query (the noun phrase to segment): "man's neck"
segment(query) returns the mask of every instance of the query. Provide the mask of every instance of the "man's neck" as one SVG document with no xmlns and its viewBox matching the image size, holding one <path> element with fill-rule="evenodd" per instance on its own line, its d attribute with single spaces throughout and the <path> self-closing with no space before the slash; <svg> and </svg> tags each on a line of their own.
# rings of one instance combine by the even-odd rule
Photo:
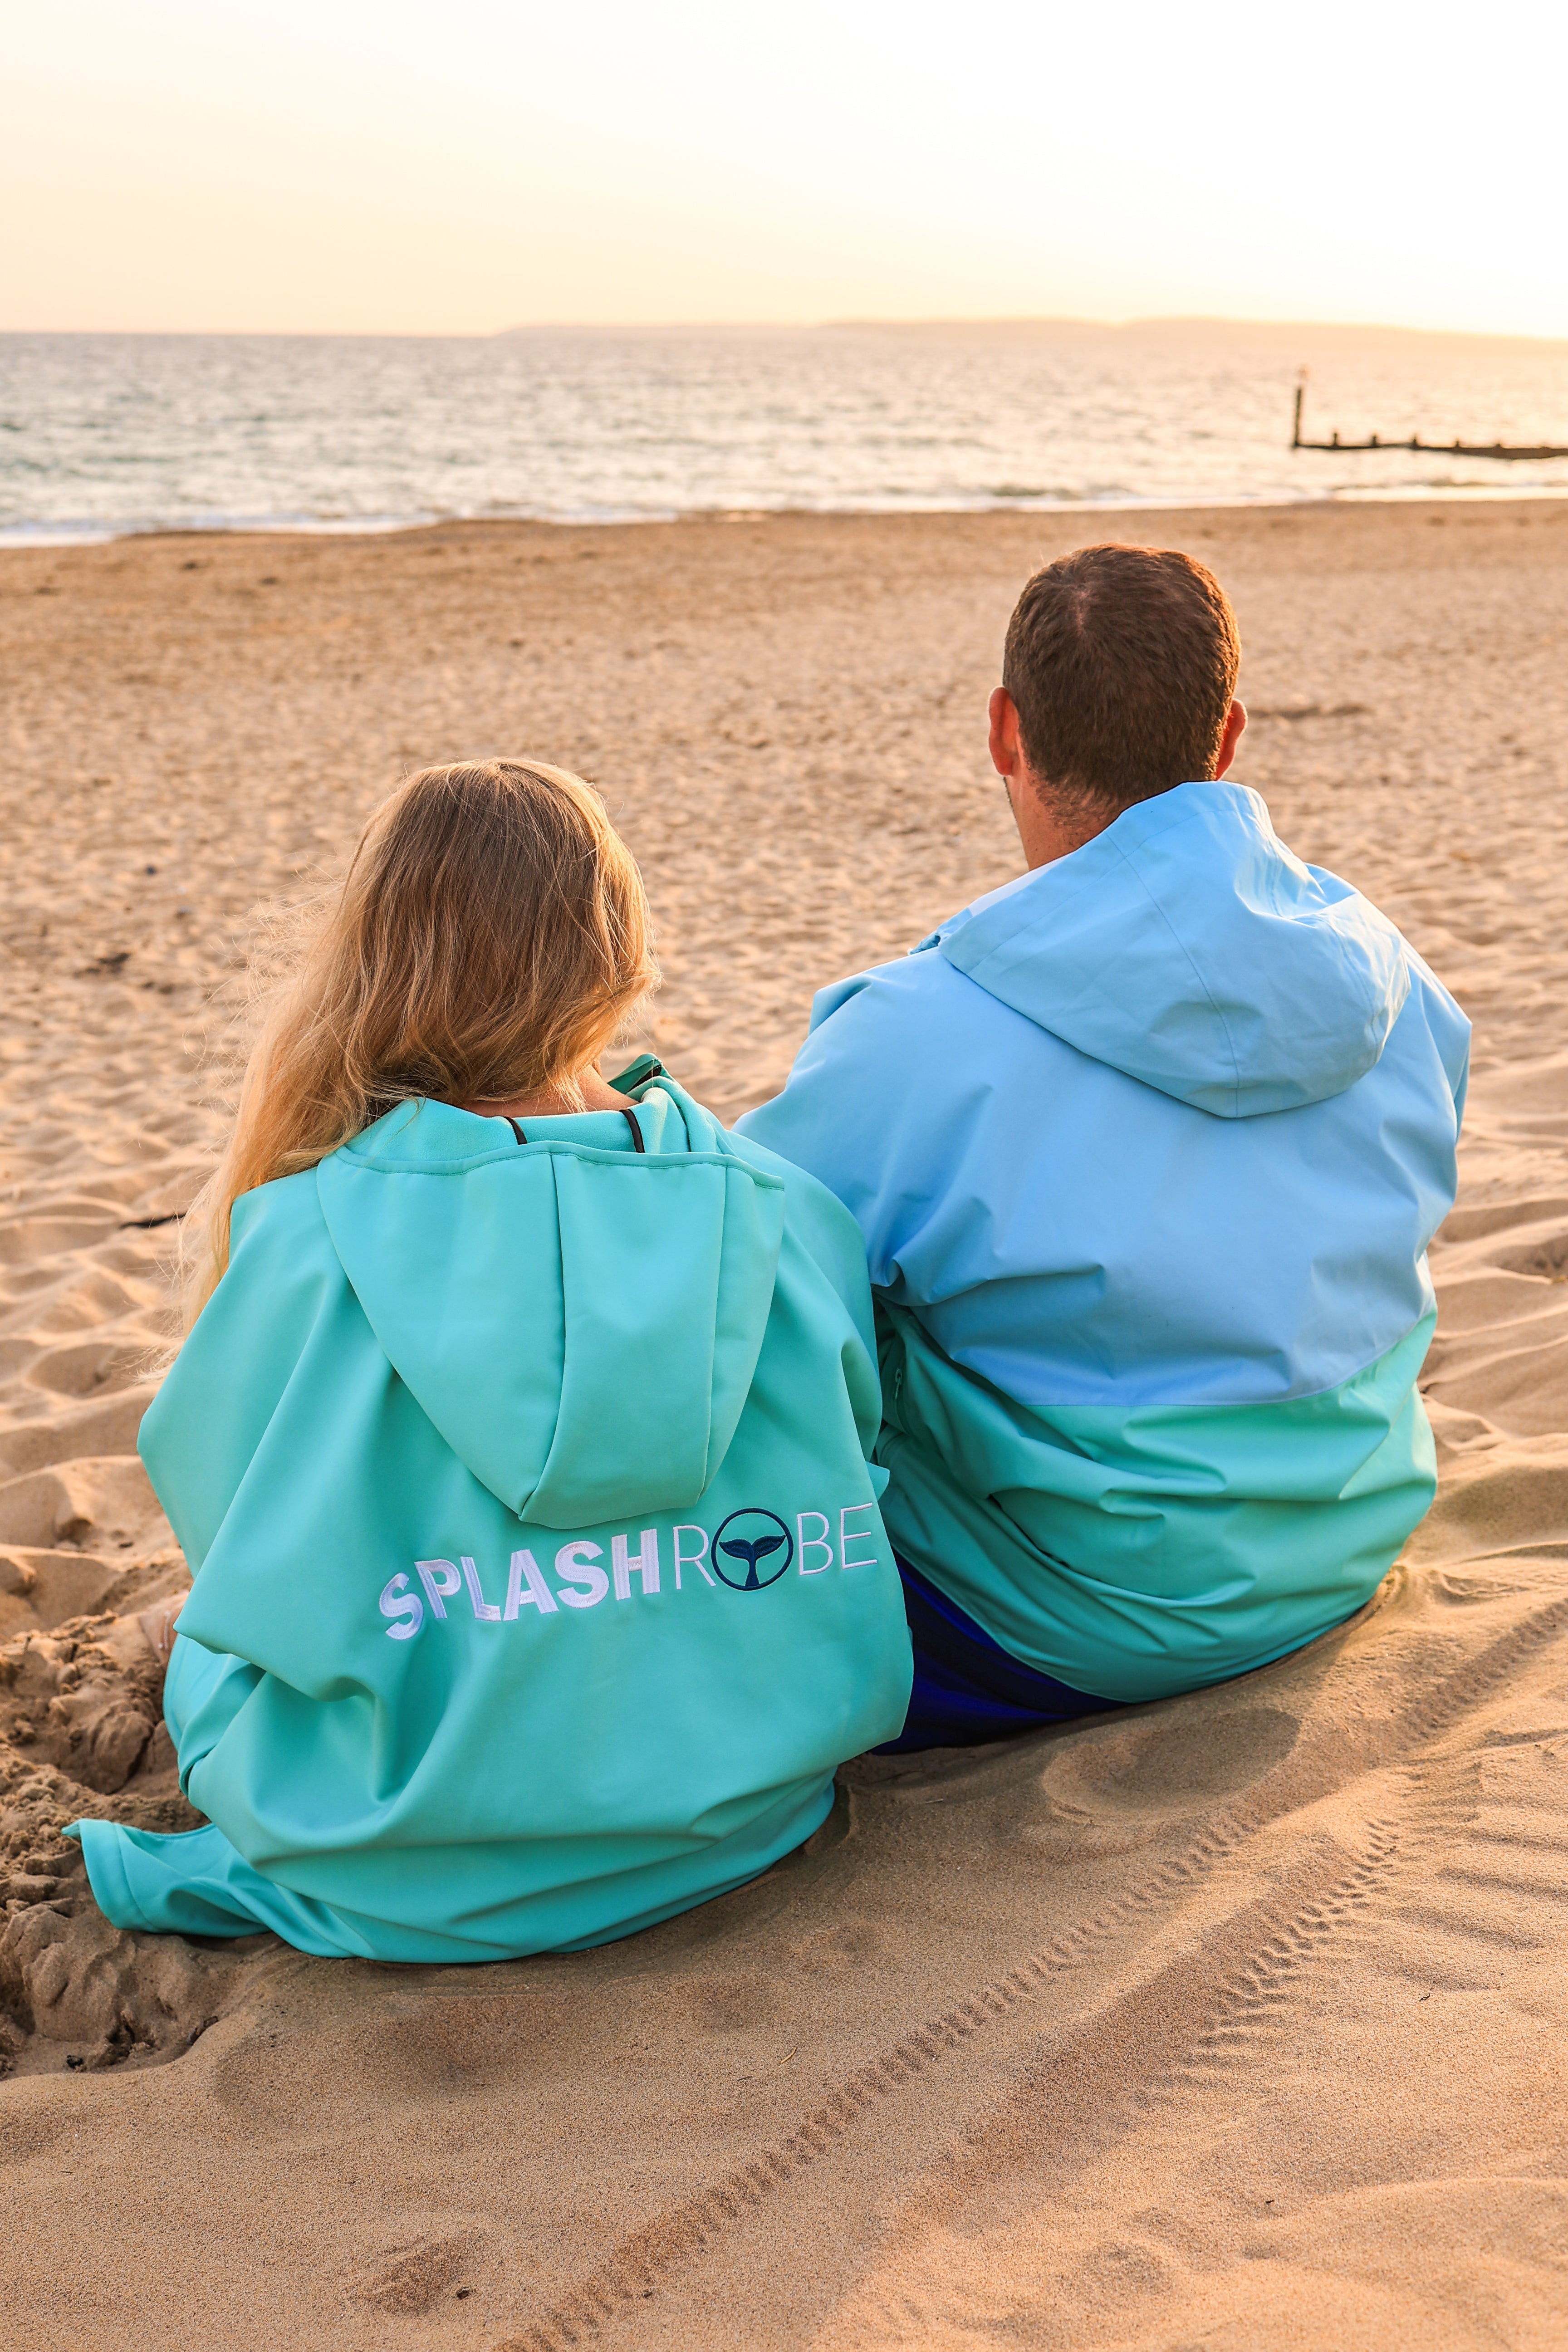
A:
<svg viewBox="0 0 1568 2352">
<path fill-rule="evenodd" d="M 1076 795 L 1058 794 L 1047 785 L 1041 785 L 1026 769 L 1006 779 L 1006 788 L 1028 868 L 1032 871 L 1071 854 L 1105 830 L 1121 812 Z"/>
<path fill-rule="evenodd" d="M 1025 753 L 1016 705 L 1005 686 L 991 694 L 989 709 L 989 749 L 994 769 L 1004 779 L 1030 871 L 1070 855 L 1106 829 L 1122 811 L 1097 802 L 1093 796 L 1056 788 L 1035 774 Z M 1247 721 L 1244 706 L 1236 698 L 1231 699 L 1210 773 L 1215 782 L 1227 775 Z"/>
</svg>

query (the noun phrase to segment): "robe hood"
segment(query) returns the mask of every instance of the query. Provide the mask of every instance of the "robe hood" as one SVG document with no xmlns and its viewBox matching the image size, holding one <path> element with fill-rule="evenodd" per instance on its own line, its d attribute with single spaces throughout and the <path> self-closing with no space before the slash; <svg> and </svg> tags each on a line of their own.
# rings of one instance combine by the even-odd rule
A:
<svg viewBox="0 0 1568 2352">
<path fill-rule="evenodd" d="M 1226 782 L 1193 782 L 1134 805 L 1084 847 L 982 898 L 924 942 L 991 994 L 1088 1056 L 1216 1118 L 1243 1118 L 1324 1101 L 1346 1090 L 1377 1063 L 1412 984 L 1405 944 L 1394 926 L 1348 884 L 1298 859 L 1278 838 L 1260 794 Z"/>
<path fill-rule="evenodd" d="M 747 1401 L 767 1324 L 784 1227 L 784 1182 L 734 1155 L 718 1124 L 687 1097 L 656 1087 L 637 1112 L 647 1150 L 636 1155 L 618 1114 L 605 1114 L 606 1149 L 546 1139 L 520 1146 L 510 1126 L 426 1100 L 403 1104 L 318 1167 L 318 1195 L 334 1251 L 384 1353 L 449 1448 L 518 1518 L 558 1529 L 689 1506 L 716 1476 Z"/>
</svg>

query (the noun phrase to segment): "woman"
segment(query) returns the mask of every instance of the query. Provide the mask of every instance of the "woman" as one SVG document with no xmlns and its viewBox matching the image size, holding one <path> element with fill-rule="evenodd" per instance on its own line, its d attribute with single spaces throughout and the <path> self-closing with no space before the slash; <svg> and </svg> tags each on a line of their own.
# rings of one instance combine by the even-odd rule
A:
<svg viewBox="0 0 1568 2352">
<path fill-rule="evenodd" d="M 876 1505 L 886 1475 L 868 1465 L 880 1412 L 863 1248 L 852 1218 L 816 1181 L 728 1133 L 647 1057 L 608 1086 L 596 1059 L 656 982 L 640 876 L 591 789 L 553 767 L 505 761 L 423 772 L 371 820 L 335 909 L 263 1032 L 208 1201 L 194 1328 L 142 1429 L 142 1455 L 194 1570 L 167 1676 L 165 1708 L 186 1793 L 211 1826 L 167 1837 L 89 1821 L 78 1825 L 95 1895 L 118 1925 L 226 1937 L 271 1928 L 302 1950 L 397 1960 L 490 1959 L 600 1943 L 745 1882 L 808 1837 L 830 1809 L 835 1765 L 899 1731 L 911 1673 L 899 1582 Z"/>
</svg>

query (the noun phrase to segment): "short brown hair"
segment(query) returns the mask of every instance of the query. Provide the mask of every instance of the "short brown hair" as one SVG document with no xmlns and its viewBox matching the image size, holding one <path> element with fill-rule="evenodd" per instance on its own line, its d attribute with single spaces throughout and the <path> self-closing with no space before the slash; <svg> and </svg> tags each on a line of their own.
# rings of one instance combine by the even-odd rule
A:
<svg viewBox="0 0 1568 2352">
<path fill-rule="evenodd" d="M 1177 551 L 1105 543 L 1078 550 L 1041 569 L 1027 582 L 1011 618 L 1005 643 L 1003 682 L 1016 709 L 1023 751 L 1037 779 L 1059 793 L 1121 809 L 1188 782 L 1212 779 L 1237 676 L 1241 650 L 1234 614 L 1221 586 L 1203 564 Z"/>
</svg>

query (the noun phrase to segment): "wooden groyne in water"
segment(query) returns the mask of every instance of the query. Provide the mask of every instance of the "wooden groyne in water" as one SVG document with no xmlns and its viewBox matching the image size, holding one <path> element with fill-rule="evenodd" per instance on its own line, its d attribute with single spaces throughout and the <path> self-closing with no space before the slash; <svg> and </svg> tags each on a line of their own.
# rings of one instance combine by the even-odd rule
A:
<svg viewBox="0 0 1568 2352">
<path fill-rule="evenodd" d="M 1506 460 L 1542 460 L 1568 457 L 1568 445 L 1537 445 L 1473 444 L 1456 439 L 1450 444 L 1424 441 L 1416 435 L 1405 440 L 1385 438 L 1373 434 L 1365 441 L 1342 441 L 1336 431 L 1328 441 L 1306 440 L 1300 434 L 1304 387 L 1298 385 L 1295 394 L 1294 423 L 1291 449 L 1343 453 L 1384 450 L 1402 451 Z"/>
</svg>

